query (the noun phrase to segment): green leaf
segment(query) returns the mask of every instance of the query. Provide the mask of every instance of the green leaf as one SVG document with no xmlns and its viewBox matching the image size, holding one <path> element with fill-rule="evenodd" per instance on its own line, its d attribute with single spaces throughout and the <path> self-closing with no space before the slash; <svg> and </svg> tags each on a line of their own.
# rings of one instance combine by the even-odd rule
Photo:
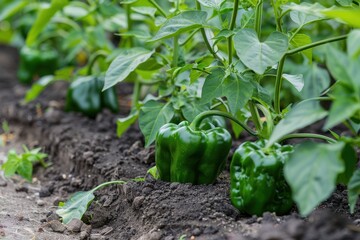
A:
<svg viewBox="0 0 360 240">
<path fill-rule="evenodd" d="M 305 216 L 309 214 L 315 207 L 328 198 L 335 189 L 336 185 L 337 176 L 344 171 L 344 165 L 341 159 L 341 153 L 345 144 L 341 142 L 334 144 L 326 144 L 310 142 L 305 142 L 296 147 L 294 152 L 290 156 L 289 161 L 285 164 L 284 173 L 286 179 L 292 190 L 293 197 L 302 215 Z"/>
<path fill-rule="evenodd" d="M 131 7 L 131 9 L 135 12 L 145 15 L 146 15 L 152 18 L 155 18 L 155 14 L 157 10 L 156 8 L 150 7 Z"/>
<path fill-rule="evenodd" d="M 263 74 L 267 68 L 274 65 L 283 57 L 286 52 L 288 48 L 288 40 L 287 36 L 279 32 L 273 32 L 264 42 L 260 42 L 258 38 L 257 33 L 252 29 L 242 29 L 235 35 L 234 39 L 236 52 L 240 59 L 246 66 L 254 71 L 259 74 Z"/>
<path fill-rule="evenodd" d="M 306 99 L 320 96 L 322 92 L 328 88 L 330 84 L 330 77 L 327 70 L 319 67 L 316 62 L 310 66 L 310 69 L 308 65 L 303 66 L 302 71 L 304 79 L 304 87 L 301 93 L 301 98 Z"/>
<path fill-rule="evenodd" d="M 159 174 L 157 170 L 157 168 L 158 167 L 154 166 L 152 167 L 149 169 L 148 169 L 147 173 L 149 173 L 154 179 L 158 179 L 160 178 Z"/>
<path fill-rule="evenodd" d="M 353 147 L 349 144 L 346 144 L 343 149 L 342 152 L 341 159 L 345 167 L 345 171 L 339 175 L 337 179 L 337 183 L 346 184 L 344 185 L 348 184 L 355 171 L 357 167 L 357 156 L 356 152 Z"/>
<path fill-rule="evenodd" d="M 15 174 L 19 164 L 20 164 L 21 159 L 22 158 L 18 156 L 14 150 L 10 150 L 8 153 L 7 157 L 7 161 L 2 165 L 2 170 L 3 168 L 5 177 L 10 177 L 14 175 Z"/>
<path fill-rule="evenodd" d="M 325 124 L 323 129 L 325 130 L 333 127 L 347 119 L 348 119 L 360 110 L 360 102 L 356 95 L 352 89 L 347 87 L 342 84 L 337 84 L 334 88 L 332 95 L 334 99 L 330 109 L 328 118 Z"/>
<path fill-rule="evenodd" d="M 360 195 L 360 169 L 357 169 L 354 173 L 349 182 L 348 187 L 348 199 L 350 207 L 350 211 L 353 215 L 355 208 L 358 198 L 359 193 Z"/>
<path fill-rule="evenodd" d="M 305 127 L 315 122 L 320 120 L 326 116 L 327 112 L 323 109 L 321 107 L 318 102 L 310 101 L 303 101 L 298 104 L 290 110 L 284 118 L 276 125 L 268 142 L 267 146 L 271 146 L 274 143 L 279 140 L 284 136 L 294 131 Z"/>
<path fill-rule="evenodd" d="M 109 88 L 122 81 L 142 63 L 148 60 L 154 52 L 143 48 L 132 48 L 130 49 L 125 49 L 121 51 L 116 59 L 110 64 L 109 68 L 106 73 L 105 80 L 105 84 L 103 90 L 104 91 Z"/>
<path fill-rule="evenodd" d="M 169 102 L 165 104 L 154 100 L 150 100 L 145 103 L 141 108 L 139 118 L 139 125 L 142 132 L 145 137 L 145 147 L 148 147 L 155 139 L 157 133 L 162 126 L 167 123 L 171 120 L 174 114 L 173 108 Z"/>
<path fill-rule="evenodd" d="M 207 26 L 206 24 L 207 14 L 205 11 L 198 11 L 192 10 L 194 11 L 185 11 L 174 17 L 167 20 L 162 26 L 156 34 L 150 41 L 157 41 L 165 38 L 169 38 L 182 33 L 188 31 Z"/>
<path fill-rule="evenodd" d="M 30 89 L 26 92 L 25 99 L 24 99 L 26 104 L 36 99 L 50 83 L 54 81 L 54 79 L 55 79 L 53 75 L 48 75 L 50 76 L 46 76 L 42 77 L 36 82 L 32 85 Z"/>
<path fill-rule="evenodd" d="M 330 9 L 327 9 L 320 12 L 326 16 L 326 17 L 333 18 L 336 20 L 338 20 L 356 28 L 360 28 L 360 17 L 359 19 L 360 13 L 360 9 L 358 8 L 334 8 Z"/>
<path fill-rule="evenodd" d="M 200 100 L 203 104 L 211 102 L 214 98 L 217 98 L 222 96 L 223 90 L 222 92 L 224 78 L 228 77 L 227 76 L 224 69 L 220 68 L 218 68 L 214 70 L 206 77 L 202 90 L 201 100 Z"/>
<path fill-rule="evenodd" d="M 314 15 L 311 14 L 311 12 L 297 11 L 291 11 L 290 13 L 290 17 L 292 21 L 299 25 L 301 27 L 303 27 L 305 25 L 322 19 L 322 17 Z"/>
<path fill-rule="evenodd" d="M 53 16 L 60 10 L 65 6 L 67 5 L 69 1 L 67 0 L 52 0 L 50 5 L 40 5 L 41 7 L 38 12 L 37 17 L 30 30 L 27 36 L 26 43 L 29 46 L 35 43 L 38 38 L 38 36 L 46 26 Z"/>
<path fill-rule="evenodd" d="M 0 23 L 8 18 L 9 18 L 18 13 L 25 7 L 29 4 L 28 1 L 22 0 L 19 0 L 11 2 L 11 4 L 6 5 L 2 10 L 1 8 L 0 17 Z"/>
<path fill-rule="evenodd" d="M 206 7 L 213 8 L 217 10 L 220 10 L 221 4 L 225 1 L 223 0 L 198 0 L 199 3 Z"/>
<path fill-rule="evenodd" d="M 296 48 L 301 47 L 308 44 L 312 43 L 311 37 L 305 34 L 297 34 L 291 39 L 290 43 L 293 48 Z M 312 48 L 305 50 L 300 53 L 302 53 L 307 57 L 310 62 L 312 62 Z"/>
<path fill-rule="evenodd" d="M 138 115 L 139 115 L 138 111 L 135 111 L 128 116 L 124 118 L 119 118 L 117 121 L 117 136 L 120 137 L 121 137 L 124 132 L 133 124 L 134 124 L 137 119 L 138 119 Z"/>
<path fill-rule="evenodd" d="M 292 3 L 288 4 L 281 7 L 283 11 L 287 11 L 291 10 L 292 12 L 297 11 L 295 12 L 300 12 L 304 13 L 308 15 L 311 15 L 324 18 L 323 17 L 323 14 L 322 16 L 321 11 L 325 9 L 325 7 L 318 3 L 311 4 L 311 3 L 304 2 L 300 4 Z"/>
<path fill-rule="evenodd" d="M 209 104 L 201 104 L 200 101 L 196 100 L 189 99 L 189 101 L 181 108 L 183 116 L 184 116 L 187 121 L 192 122 L 195 117 L 199 114 L 210 109 L 210 108 Z"/>
<path fill-rule="evenodd" d="M 20 161 L 16 171 L 22 177 L 30 182 L 32 181 L 32 177 L 33 167 L 32 162 L 27 158 L 23 157 L 21 161 Z"/>
<path fill-rule="evenodd" d="M 359 57 L 360 57 L 360 44 L 358 44 L 360 41 L 360 30 L 352 30 L 349 34 L 349 35 L 347 39 L 347 52 L 350 57 L 355 59 Z"/>
<path fill-rule="evenodd" d="M 95 189 L 91 189 L 93 190 L 87 191 L 78 192 L 71 196 L 71 198 L 62 205 L 56 212 L 62 219 L 62 222 L 65 224 L 69 223 L 72 219 L 81 219 L 83 215 L 86 211 L 88 207 L 91 203 L 95 197 L 93 193 Z"/>
<path fill-rule="evenodd" d="M 301 74 L 295 75 L 283 74 L 282 77 L 289 82 L 294 86 L 296 90 L 300 92 L 303 88 L 304 86 L 304 82 L 303 75 Z"/>
<path fill-rule="evenodd" d="M 338 2 L 341 6 L 345 6 L 348 7 L 352 6 L 352 4 L 353 0 L 336 0 L 336 2 Z"/>
<path fill-rule="evenodd" d="M 241 108 L 243 108 L 251 97 L 253 93 L 254 88 L 252 84 L 240 76 L 233 74 L 232 74 L 226 78 L 223 83 L 223 95 L 227 97 L 229 107 L 232 114 L 236 114 Z"/>
</svg>

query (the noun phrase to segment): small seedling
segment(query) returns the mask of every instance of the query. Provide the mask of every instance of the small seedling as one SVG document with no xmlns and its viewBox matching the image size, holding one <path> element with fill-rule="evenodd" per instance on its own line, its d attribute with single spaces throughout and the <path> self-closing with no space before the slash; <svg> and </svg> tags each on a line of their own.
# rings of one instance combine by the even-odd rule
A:
<svg viewBox="0 0 360 240">
<path fill-rule="evenodd" d="M 7 156 L 7 160 L 1 167 L 4 171 L 5 177 L 10 177 L 16 174 L 18 174 L 22 177 L 30 182 L 32 181 L 33 165 L 39 163 L 44 167 L 48 167 L 44 160 L 48 155 L 44 153 L 40 152 L 42 148 L 37 148 L 30 150 L 23 144 L 24 153 L 18 155 L 14 149 L 9 151 Z"/>
<path fill-rule="evenodd" d="M 94 199 L 95 197 L 94 192 L 106 186 L 113 184 L 125 184 L 130 181 L 140 182 L 145 180 L 143 178 L 136 178 L 128 181 L 116 180 L 103 183 L 88 191 L 83 191 L 77 192 L 70 197 L 66 202 L 59 202 L 59 209 L 55 212 L 62 218 L 62 222 L 65 224 L 69 223 L 73 219 L 79 219 L 81 220 L 84 214 Z"/>
</svg>

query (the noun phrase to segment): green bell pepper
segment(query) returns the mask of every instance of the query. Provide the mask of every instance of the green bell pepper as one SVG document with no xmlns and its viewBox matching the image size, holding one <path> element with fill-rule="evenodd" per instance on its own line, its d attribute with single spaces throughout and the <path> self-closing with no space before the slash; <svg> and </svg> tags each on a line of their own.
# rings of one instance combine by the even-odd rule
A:
<svg viewBox="0 0 360 240">
<path fill-rule="evenodd" d="M 282 146 L 276 143 L 270 149 L 264 150 L 267 141 L 262 140 L 255 142 L 246 142 L 240 145 L 233 155 L 230 169 L 231 183 L 231 188 L 230 192 L 232 204 L 242 212 L 254 215 L 261 215 L 264 211 L 274 212 L 278 214 L 284 214 L 288 212 L 293 205 L 290 188 L 285 180 L 283 173 L 283 167 L 293 149 L 292 145 L 286 145 Z"/>
<path fill-rule="evenodd" d="M 160 128 L 156 138 L 155 156 L 156 166 L 160 179 L 164 181 L 198 184 L 210 184 L 214 182 L 224 167 L 232 142 L 230 133 L 224 128 L 217 127 L 207 130 L 200 130 L 197 126 L 189 125 L 188 121 L 183 121 L 178 125 L 171 123 L 166 124 Z"/>
<path fill-rule="evenodd" d="M 42 51 L 24 46 L 20 51 L 20 57 L 19 68 L 17 74 L 19 81 L 24 84 L 31 84 L 34 77 L 39 77 L 47 75 L 54 73 L 58 66 L 58 55 L 56 51 L 50 50 Z"/>
<path fill-rule="evenodd" d="M 104 81 L 102 77 L 86 76 L 88 77 L 81 77 L 76 80 L 72 82 L 67 92 L 65 108 L 66 111 L 71 111 L 80 112 L 87 116 L 91 117 L 95 117 L 97 113 L 101 112 L 103 108 L 107 108 L 115 113 L 118 112 L 119 106 L 118 107 L 117 95 L 114 87 L 110 88 L 103 92 L 102 91 Z"/>
</svg>

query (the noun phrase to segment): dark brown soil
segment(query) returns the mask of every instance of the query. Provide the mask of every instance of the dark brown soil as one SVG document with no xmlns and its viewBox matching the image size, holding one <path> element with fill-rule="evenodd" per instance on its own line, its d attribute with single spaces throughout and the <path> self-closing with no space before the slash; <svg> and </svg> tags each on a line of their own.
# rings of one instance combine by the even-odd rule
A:
<svg viewBox="0 0 360 240">
<path fill-rule="evenodd" d="M 307 239 L 360 239 L 360 212 L 356 211 L 354 215 L 349 215 L 346 190 L 340 187 L 326 203 L 322 204 L 316 212 L 306 219 L 300 218 L 295 209 L 287 216 L 276 216 L 271 213 L 266 213 L 261 217 L 247 216 L 240 213 L 231 204 L 229 198 L 229 173 L 227 168 L 214 185 L 202 185 L 194 186 L 189 184 L 169 183 L 154 180 L 148 175 L 145 182 L 129 182 L 128 184 L 109 187 L 96 193 L 97 198 L 83 220 L 92 226 L 91 234 L 82 237 L 94 239 L 124 239 L 155 240 L 159 239 L 174 240 L 186 235 L 185 239 Z M 2 46 L 0 50 L 0 122 L 7 120 L 17 139 L 31 147 L 40 146 L 47 152 L 53 165 L 45 170 L 38 168 L 35 176 L 44 183 L 39 191 L 39 197 L 56 196 L 62 199 L 79 190 L 87 190 L 105 181 L 118 179 L 127 180 L 146 175 L 147 169 L 154 165 L 154 151 L 151 147 L 146 150 L 143 146 L 143 138 L 137 126 L 131 127 L 121 139 L 116 136 L 116 116 L 106 111 L 98 115 L 96 119 L 89 119 L 77 114 L 63 112 L 66 83 L 59 82 L 51 86 L 35 101 L 26 105 L 20 103 L 27 88 L 18 84 L 15 77 L 17 52 L 12 48 Z M 129 98 L 126 86 L 120 93 L 119 101 L 126 102 Z M 124 109 L 120 116 L 125 116 L 128 109 Z M 232 150 L 241 142 L 235 141 Z"/>
</svg>

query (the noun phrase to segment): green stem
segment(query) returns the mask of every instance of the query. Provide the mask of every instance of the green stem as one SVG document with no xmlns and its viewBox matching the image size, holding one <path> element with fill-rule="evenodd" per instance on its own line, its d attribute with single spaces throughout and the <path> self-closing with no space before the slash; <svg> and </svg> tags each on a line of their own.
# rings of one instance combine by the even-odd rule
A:
<svg viewBox="0 0 360 240">
<path fill-rule="evenodd" d="M 324 140 L 332 143 L 336 143 L 337 141 L 334 139 L 323 135 L 310 133 L 295 133 L 293 134 L 289 134 L 285 136 L 278 140 L 278 142 L 280 142 L 288 139 L 299 138 L 312 138 Z"/>
<path fill-rule="evenodd" d="M 188 43 L 199 30 L 198 28 L 197 30 L 196 30 L 191 33 L 190 34 L 184 41 L 179 44 L 181 46 L 183 46 Z"/>
<path fill-rule="evenodd" d="M 245 130 L 250 134 L 254 136 L 257 136 L 258 134 L 247 126 L 246 124 L 240 121 L 229 113 L 216 110 L 210 110 L 201 113 L 195 117 L 195 118 L 190 125 L 191 128 L 194 129 L 199 129 L 201 122 L 204 118 L 215 115 L 225 117 L 235 122 L 241 126 Z"/>
<path fill-rule="evenodd" d="M 266 107 L 261 104 L 256 104 L 256 106 L 263 114 L 265 116 L 267 129 L 267 135 L 264 137 L 267 139 L 269 138 L 273 130 L 274 126 L 274 124 L 273 119 L 270 112 Z"/>
<path fill-rule="evenodd" d="M 100 189 L 106 186 L 113 184 L 125 184 L 128 182 L 119 180 L 113 180 L 115 181 L 111 181 L 103 183 L 99 185 L 92 189 L 92 191 L 95 191 Z"/>
<path fill-rule="evenodd" d="M 343 35 L 326 39 L 311 43 L 288 51 L 281 59 L 278 66 L 276 80 L 275 86 L 274 105 L 275 110 L 278 114 L 281 112 L 280 107 L 280 93 L 282 85 L 282 76 L 284 64 L 285 60 L 287 56 L 295 54 L 308 49 L 314 48 L 314 47 L 333 42 L 343 40 L 347 38 L 348 34 L 344 34 L 346 35 Z"/>
<path fill-rule="evenodd" d="M 141 82 L 137 79 L 135 79 L 134 87 L 133 91 L 132 100 L 132 109 L 135 109 L 136 107 L 137 102 L 139 101 L 141 89 Z"/>
<path fill-rule="evenodd" d="M 127 30 L 130 31 L 131 31 L 132 27 L 131 11 L 131 5 L 129 4 L 126 5 L 126 9 L 127 25 Z M 132 35 L 129 39 L 130 45 L 130 49 L 133 45 L 133 39 Z"/>
<path fill-rule="evenodd" d="M 231 31 L 235 28 L 237 15 L 238 14 L 238 10 L 239 0 L 235 0 L 233 6 L 233 10 L 230 23 L 228 29 Z M 228 39 L 228 58 L 229 66 L 232 62 L 233 52 L 233 36 L 230 36 Z"/>
<path fill-rule="evenodd" d="M 280 107 L 280 94 L 282 83 L 282 77 L 283 69 L 286 57 L 287 56 L 283 56 L 280 61 L 278 65 L 277 73 L 275 83 L 275 89 L 274 104 L 274 108 L 276 113 L 278 114 L 281 112 Z"/>
<path fill-rule="evenodd" d="M 174 36 L 173 43 L 173 52 L 172 67 L 176 67 L 178 65 L 179 51 L 179 46 L 178 39 L 179 41 L 179 36 L 177 35 L 178 36 Z"/>
<path fill-rule="evenodd" d="M 203 38 L 205 44 L 207 48 L 213 56 L 221 61 L 225 60 L 218 54 L 218 53 L 214 51 L 207 36 L 204 28 L 201 28 L 200 31 Z M 201 6 L 199 2 L 196 0 L 196 4 L 197 10 L 201 10 Z"/>
<path fill-rule="evenodd" d="M 343 35 L 326 39 L 311 43 L 291 50 L 286 53 L 286 55 L 292 55 L 305 50 L 318 46 L 329 43 L 346 39 L 348 36 L 348 34 L 344 34 L 346 35 Z"/>
<path fill-rule="evenodd" d="M 143 178 L 133 178 L 135 179 L 131 179 L 127 181 L 117 180 L 106 182 L 99 185 L 92 189 L 91 191 L 95 192 L 95 191 L 100 189 L 106 186 L 113 184 L 125 184 L 130 181 L 139 182 L 145 181 L 145 179 Z"/>
<path fill-rule="evenodd" d="M 97 51 L 93 54 L 91 56 L 89 61 L 89 65 L 87 71 L 87 75 L 90 76 L 92 75 L 92 69 L 96 61 L 101 57 L 106 57 L 108 53 L 106 51 L 102 50 L 99 50 Z"/>
<path fill-rule="evenodd" d="M 263 7 L 263 0 L 259 0 L 259 1 L 256 7 L 255 12 L 255 31 L 257 32 L 259 39 L 261 35 L 261 25 L 262 21 Z"/>
<path fill-rule="evenodd" d="M 167 16 L 166 12 L 162 9 L 160 5 L 159 6 L 157 2 L 154 1 L 156 0 L 148 0 L 159 12 L 162 16 L 166 18 Z"/>
<path fill-rule="evenodd" d="M 256 129 L 257 129 L 258 132 L 261 132 L 262 130 L 262 125 L 260 120 L 260 116 L 258 111 L 256 107 L 255 106 L 254 102 L 251 100 L 250 99 L 249 103 L 248 103 L 251 115 L 253 121 Z"/>
</svg>

